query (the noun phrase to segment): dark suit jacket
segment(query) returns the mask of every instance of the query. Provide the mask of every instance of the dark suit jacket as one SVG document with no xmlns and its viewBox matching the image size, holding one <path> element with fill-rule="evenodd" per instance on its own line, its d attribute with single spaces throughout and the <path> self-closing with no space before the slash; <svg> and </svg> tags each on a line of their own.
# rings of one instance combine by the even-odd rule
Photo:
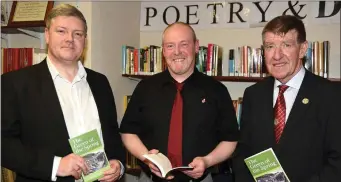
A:
<svg viewBox="0 0 341 182">
<path fill-rule="evenodd" d="M 247 157 L 262 151 L 271 147 L 273 148 L 283 168 L 292 182 L 340 182 L 341 178 L 341 140 L 340 93 L 336 88 L 336 84 L 325 79 L 314 75 L 307 70 L 306 73 L 283 132 L 279 143 L 275 145 L 274 129 L 273 100 L 274 78 L 271 77 L 246 89 L 243 98 L 241 125 L 241 139 L 237 147 L 236 156 L 233 161 L 236 182 L 254 182 L 243 160 Z M 304 98 L 310 99 L 308 104 L 302 104 Z"/>
<path fill-rule="evenodd" d="M 62 111 L 51 75 L 48 69 L 45 59 L 42 63 L 13 72 L 7 73 L 1 76 L 1 133 L 2 141 L 1 143 L 2 161 L 1 165 L 14 171 L 17 173 L 17 181 L 51 181 L 51 176 L 54 156 L 64 157 L 72 152 L 68 141 L 69 137 Z M 116 110 L 113 94 L 107 78 L 102 74 L 86 69 L 88 82 L 95 100 L 98 110 L 105 145 L 105 149 L 108 159 L 119 159 L 124 165 L 125 159 L 125 153 L 118 129 Z M 73 177 L 58 177 L 58 181 L 74 181 Z"/>
</svg>

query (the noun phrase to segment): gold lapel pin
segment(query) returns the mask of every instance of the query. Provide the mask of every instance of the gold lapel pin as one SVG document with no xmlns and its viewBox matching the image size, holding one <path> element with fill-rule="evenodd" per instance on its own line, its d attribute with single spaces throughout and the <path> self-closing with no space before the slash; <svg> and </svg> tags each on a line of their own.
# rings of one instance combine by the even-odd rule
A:
<svg viewBox="0 0 341 182">
<path fill-rule="evenodd" d="M 309 103 L 309 99 L 308 98 L 304 98 L 302 101 L 303 104 L 308 104 Z"/>
</svg>

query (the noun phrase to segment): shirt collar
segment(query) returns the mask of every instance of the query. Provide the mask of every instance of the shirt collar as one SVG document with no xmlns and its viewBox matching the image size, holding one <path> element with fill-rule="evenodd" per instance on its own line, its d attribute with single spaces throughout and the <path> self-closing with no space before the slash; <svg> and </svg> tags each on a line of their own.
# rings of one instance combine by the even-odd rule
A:
<svg viewBox="0 0 341 182">
<path fill-rule="evenodd" d="M 284 85 L 290 86 L 289 87 L 289 88 L 291 87 L 297 89 L 299 89 L 303 81 L 304 76 L 306 71 L 304 67 L 302 66 L 298 73 L 295 73 L 297 74 Z M 280 85 L 282 85 L 282 83 L 276 79 L 275 82 L 275 88 L 276 88 Z"/>
<path fill-rule="evenodd" d="M 162 79 L 161 83 L 163 87 L 164 86 L 167 84 L 174 83 L 175 81 L 174 79 L 169 72 L 169 70 L 167 69 L 161 73 L 162 75 Z M 191 83 L 197 79 L 194 79 L 198 76 L 199 72 L 195 67 L 194 70 L 192 74 L 185 80 L 184 81 L 183 83 L 186 84 Z"/>
<path fill-rule="evenodd" d="M 57 69 L 53 64 L 50 59 L 48 55 L 47 57 L 47 65 L 50 72 L 53 80 L 55 80 L 58 76 L 61 77 L 62 77 Z M 81 79 L 86 78 L 87 74 L 85 69 L 81 62 L 82 61 L 78 61 L 78 71 L 76 76 L 76 80 L 77 78 Z"/>
</svg>

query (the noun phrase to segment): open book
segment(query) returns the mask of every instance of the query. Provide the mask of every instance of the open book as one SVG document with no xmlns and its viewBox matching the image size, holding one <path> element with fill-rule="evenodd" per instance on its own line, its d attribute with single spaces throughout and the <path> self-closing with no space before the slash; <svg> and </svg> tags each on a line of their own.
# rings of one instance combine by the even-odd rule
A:
<svg viewBox="0 0 341 182">
<path fill-rule="evenodd" d="M 146 154 L 142 156 L 144 157 L 155 164 L 160 170 L 162 177 L 164 177 L 164 178 L 174 171 L 175 170 L 183 171 L 188 170 L 192 170 L 193 168 L 194 167 L 186 166 L 182 166 L 173 168 L 171 163 L 169 159 L 164 155 L 161 153 L 157 153 L 159 154 Z"/>
<path fill-rule="evenodd" d="M 103 175 L 103 172 L 111 168 L 110 167 L 110 166 L 104 150 L 104 147 L 99 137 L 99 135 L 97 129 L 95 129 L 88 132 L 82 134 L 76 137 L 70 138 L 69 140 L 73 153 L 79 155 L 84 158 L 86 163 L 89 168 L 88 174 L 86 174 L 82 173 L 82 177 L 84 182 L 91 182 L 97 180 L 105 175 Z"/>
<path fill-rule="evenodd" d="M 247 158 L 245 159 L 244 160 L 254 179 L 257 182 L 277 181 L 284 182 L 290 182 L 290 181 L 282 167 L 279 162 L 272 148 L 263 151 Z"/>
</svg>

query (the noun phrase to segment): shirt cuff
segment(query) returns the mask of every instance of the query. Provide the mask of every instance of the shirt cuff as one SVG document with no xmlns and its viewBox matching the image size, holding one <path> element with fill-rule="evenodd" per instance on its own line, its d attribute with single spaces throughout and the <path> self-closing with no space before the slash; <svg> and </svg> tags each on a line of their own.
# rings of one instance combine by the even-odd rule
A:
<svg viewBox="0 0 341 182">
<path fill-rule="evenodd" d="M 52 172 L 51 180 L 54 181 L 58 180 L 57 179 L 57 175 L 56 177 L 58 169 L 60 162 L 62 158 L 60 157 L 55 156 L 54 158 Z"/>
<path fill-rule="evenodd" d="M 123 176 L 125 169 L 124 165 L 118 160 L 120 164 L 121 168 L 120 175 L 119 179 Z"/>
</svg>

